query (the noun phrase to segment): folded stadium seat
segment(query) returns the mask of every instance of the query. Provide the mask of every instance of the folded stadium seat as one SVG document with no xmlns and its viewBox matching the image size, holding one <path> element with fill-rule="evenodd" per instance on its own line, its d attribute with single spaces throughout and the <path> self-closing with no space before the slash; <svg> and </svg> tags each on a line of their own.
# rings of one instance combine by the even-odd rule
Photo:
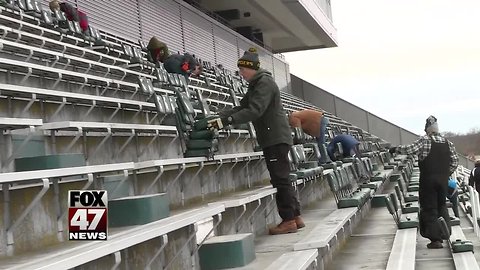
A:
<svg viewBox="0 0 480 270">
<path fill-rule="evenodd" d="M 293 172 L 297 175 L 298 178 L 303 179 L 310 179 L 322 175 L 323 169 L 321 166 L 318 166 L 318 161 L 307 161 L 303 145 L 295 145 L 291 147 L 291 154 L 294 163 L 297 170 Z"/>
<path fill-rule="evenodd" d="M 143 57 L 142 57 L 140 49 L 136 47 L 131 46 L 132 52 L 132 58 L 130 59 L 132 62 L 133 63 L 139 63 L 144 64 Z"/>
<path fill-rule="evenodd" d="M 315 142 L 316 143 L 310 142 L 308 142 L 303 144 L 304 147 L 307 148 L 311 149 L 313 151 L 312 156 L 317 160 L 317 164 L 321 156 L 321 153 L 317 143 Z"/>
<path fill-rule="evenodd" d="M 42 13 L 41 4 L 36 0 L 25 0 L 25 4 L 26 10 L 25 8 L 25 13 L 37 18 L 41 18 L 41 11 Z"/>
<path fill-rule="evenodd" d="M 55 19 L 56 23 L 59 27 L 64 29 L 68 29 L 68 21 L 64 13 L 58 10 L 55 10 L 53 14 L 54 14 Z"/>
<path fill-rule="evenodd" d="M 343 169 L 340 171 L 335 171 L 327 175 L 327 180 L 329 184 L 331 190 L 334 195 L 338 208 L 356 207 L 360 207 L 370 198 L 371 194 L 371 188 L 357 188 L 354 181 L 350 179 L 344 174 L 340 173 Z"/>
<path fill-rule="evenodd" d="M 4 1 L 0 1 L 0 5 L 11 10 L 15 11 L 19 11 L 19 7 L 16 4 L 16 0 L 6 0 Z"/>
<path fill-rule="evenodd" d="M 86 41 L 90 42 L 90 46 L 105 46 L 107 45 L 102 39 L 97 29 L 96 29 L 91 26 L 89 26 L 88 33 L 89 34 L 84 36 L 86 37 L 84 37 Z"/>
<path fill-rule="evenodd" d="M 174 74 L 170 73 L 167 74 L 168 77 L 168 81 L 171 86 L 178 86 L 177 83 L 177 81 L 175 79 Z"/>
<path fill-rule="evenodd" d="M 391 195 L 385 197 L 387 209 L 393 217 L 399 229 L 416 228 L 419 224 L 418 213 L 408 213 L 410 214 L 405 213 L 405 214 L 400 211 L 399 210 L 398 205 L 398 201 L 396 195 L 393 193 L 389 194 Z"/>
<path fill-rule="evenodd" d="M 405 202 L 411 202 L 418 201 L 418 192 L 415 191 L 409 192 L 406 187 L 404 181 L 401 180 L 401 177 L 398 182 L 398 185 L 400 189 L 403 196 Z"/>
<path fill-rule="evenodd" d="M 27 9 L 26 5 L 25 0 L 16 0 L 16 3 L 21 10 L 25 11 Z"/>
<path fill-rule="evenodd" d="M 169 80 L 168 73 L 164 68 L 162 63 L 160 63 L 160 66 L 155 69 L 154 74 L 155 78 L 154 82 L 159 84 L 162 86 L 168 84 L 169 84 Z"/>
<path fill-rule="evenodd" d="M 201 92 L 200 89 L 195 89 L 194 91 L 195 95 L 194 96 L 196 99 L 195 103 L 197 104 L 198 108 L 202 113 L 197 115 L 196 120 L 197 118 L 199 119 L 207 117 L 211 115 L 210 107 L 209 107 L 208 103 L 204 100 Z"/>
<path fill-rule="evenodd" d="M 177 129 L 184 143 L 184 157 L 191 157 L 204 156 L 208 158 L 213 158 L 214 153 L 218 151 L 218 130 L 210 130 L 211 124 L 209 121 L 219 116 L 209 116 L 196 120 L 195 119 L 196 114 L 190 100 L 185 93 L 176 90 L 176 95 L 177 107 L 175 111 L 177 125 Z"/>
<path fill-rule="evenodd" d="M 141 91 L 150 98 L 155 92 L 152 82 L 150 79 L 141 77 L 138 77 L 138 81 L 140 88 Z"/>
<path fill-rule="evenodd" d="M 304 148 L 307 148 L 312 150 L 313 154 L 312 156 L 316 159 L 312 161 L 310 161 L 313 167 L 313 163 L 316 162 L 316 166 L 315 167 L 324 168 L 318 166 L 318 161 L 321 157 L 321 153 L 318 147 L 318 143 L 308 142 L 313 140 L 313 137 L 309 136 L 308 134 L 304 133 L 302 129 L 298 127 L 294 127 L 296 128 L 292 128 L 293 140 L 294 145 L 303 145 Z"/>
<path fill-rule="evenodd" d="M 419 184 L 418 182 L 406 183 L 403 177 L 400 177 L 398 181 L 399 181 L 399 184 L 403 186 L 406 190 L 408 192 L 415 192 L 419 191 Z"/>
<path fill-rule="evenodd" d="M 130 61 L 130 64 L 128 66 L 129 68 L 134 67 L 139 67 L 137 66 L 141 64 L 141 59 L 138 58 L 134 53 L 134 47 L 133 49 L 130 45 L 124 44 L 122 44 L 123 55 L 121 55 L 121 58 L 125 59 Z"/>
<path fill-rule="evenodd" d="M 304 133 L 302 129 L 298 127 L 294 127 L 293 129 L 292 127 L 293 133 L 293 144 L 296 145 L 304 144 L 306 142 L 306 138 Z"/>
<path fill-rule="evenodd" d="M 354 178 L 358 180 L 358 184 L 360 188 L 369 188 L 376 191 L 383 183 L 383 179 L 382 177 L 382 181 L 370 181 L 370 177 L 366 178 L 368 179 L 361 178 L 361 171 L 365 171 L 366 173 L 371 172 L 371 168 L 368 164 L 368 160 L 363 161 L 358 159 L 356 159 L 352 161 L 352 165 L 347 167 L 346 169 L 351 171 L 354 176 Z M 360 166 L 364 167 L 361 170 Z"/>
<path fill-rule="evenodd" d="M 68 30 L 67 34 L 74 35 L 72 36 L 83 38 L 84 36 L 82 30 L 81 30 L 79 22 L 73 21 L 68 21 Z"/>
<path fill-rule="evenodd" d="M 403 213 L 414 213 L 419 211 L 419 203 L 418 201 L 406 202 L 404 200 L 402 194 L 398 185 L 396 185 L 394 189 L 396 196 L 399 202 L 400 208 L 401 208 Z"/>
<path fill-rule="evenodd" d="M 134 58 L 140 62 L 145 66 L 152 69 L 156 67 L 154 63 L 152 61 L 148 61 L 150 60 L 144 58 L 142 53 L 142 49 L 138 47 L 132 47 L 133 53 Z"/>
<path fill-rule="evenodd" d="M 141 91 L 147 96 L 148 96 L 147 101 L 153 100 L 157 110 L 157 112 L 165 117 L 166 115 L 174 113 L 175 108 L 172 108 L 172 102 L 171 98 L 167 95 L 162 95 L 155 92 L 153 85 L 150 79 L 145 78 L 141 77 L 138 77 L 139 86 Z M 174 105 L 177 102 L 173 101 Z M 159 121 L 161 122 L 164 120 L 162 119 Z"/>
<path fill-rule="evenodd" d="M 289 151 L 288 156 L 290 172 L 289 175 L 289 180 L 292 182 L 296 181 L 298 178 L 297 174 L 295 173 L 294 173 L 297 169 L 293 160 L 292 153 L 292 151 Z"/>
<path fill-rule="evenodd" d="M 139 46 L 142 51 L 146 52 L 148 51 L 147 44 L 141 39 L 139 39 L 138 42 Z"/>
<path fill-rule="evenodd" d="M 41 24 L 42 26 L 47 28 L 54 29 L 58 26 L 55 25 L 55 21 L 53 17 L 51 12 L 46 10 L 43 10 L 41 14 L 41 18 L 42 20 Z"/>
</svg>

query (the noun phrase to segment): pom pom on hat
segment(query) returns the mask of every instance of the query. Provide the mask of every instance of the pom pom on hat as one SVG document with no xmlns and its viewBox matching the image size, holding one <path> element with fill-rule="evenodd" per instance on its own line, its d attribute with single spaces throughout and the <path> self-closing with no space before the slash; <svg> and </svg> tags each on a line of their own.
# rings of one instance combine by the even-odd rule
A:
<svg viewBox="0 0 480 270">
<path fill-rule="evenodd" d="M 239 67 L 243 67 L 252 69 L 257 70 L 260 68 L 260 63 L 256 48 L 253 48 L 253 47 L 248 49 L 248 51 L 245 51 L 242 57 L 238 60 L 237 65 Z"/>
</svg>

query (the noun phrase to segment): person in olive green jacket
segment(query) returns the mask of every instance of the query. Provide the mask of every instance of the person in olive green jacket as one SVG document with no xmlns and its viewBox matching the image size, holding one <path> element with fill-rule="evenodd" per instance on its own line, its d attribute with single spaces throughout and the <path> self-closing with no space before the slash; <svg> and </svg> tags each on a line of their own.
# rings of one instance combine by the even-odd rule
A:
<svg viewBox="0 0 480 270">
<path fill-rule="evenodd" d="M 219 113 L 223 126 L 234 124 L 241 124 L 252 121 L 257 134 L 257 140 L 263 151 L 273 187 L 277 188 L 276 201 L 279 214 L 283 221 L 275 227 L 269 230 L 270 234 L 282 234 L 296 232 L 298 228 L 303 228 L 305 225 L 300 216 L 300 205 L 296 197 L 296 193 L 289 179 L 289 165 L 288 154 L 293 143 L 291 131 L 286 114 L 283 108 L 279 89 L 270 72 L 260 68 L 260 64 L 258 55 L 255 49 L 251 48 L 239 59 L 237 64 L 239 68 L 240 75 L 249 82 L 248 91 L 241 101 L 239 106 L 235 107 L 231 110 L 223 111 Z"/>
</svg>

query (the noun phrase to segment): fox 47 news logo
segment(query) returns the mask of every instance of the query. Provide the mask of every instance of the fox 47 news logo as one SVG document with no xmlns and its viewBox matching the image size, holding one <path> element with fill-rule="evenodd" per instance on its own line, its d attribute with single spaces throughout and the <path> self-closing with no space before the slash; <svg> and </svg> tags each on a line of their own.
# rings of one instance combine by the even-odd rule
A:
<svg viewBox="0 0 480 270">
<path fill-rule="evenodd" d="M 103 190 L 70 190 L 68 197 L 68 204 L 69 208 L 68 213 L 69 240 L 107 240 L 107 228 L 108 224 L 107 215 L 107 191 Z"/>
</svg>

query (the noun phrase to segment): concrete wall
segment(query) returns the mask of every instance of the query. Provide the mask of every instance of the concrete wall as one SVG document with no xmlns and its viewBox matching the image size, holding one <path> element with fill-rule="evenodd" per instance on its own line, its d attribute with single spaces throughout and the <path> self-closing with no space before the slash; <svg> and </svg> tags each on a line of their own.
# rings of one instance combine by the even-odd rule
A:
<svg viewBox="0 0 480 270">
<path fill-rule="evenodd" d="M 291 93 L 298 97 L 307 101 L 359 127 L 370 133 L 379 137 L 389 142 L 393 145 L 404 144 L 410 144 L 420 136 L 407 130 L 369 112 L 322 89 L 292 74 L 291 75 Z M 469 160 L 463 156 L 459 156 L 460 164 L 467 168 L 471 169 L 474 165 L 473 161 Z"/>
</svg>

